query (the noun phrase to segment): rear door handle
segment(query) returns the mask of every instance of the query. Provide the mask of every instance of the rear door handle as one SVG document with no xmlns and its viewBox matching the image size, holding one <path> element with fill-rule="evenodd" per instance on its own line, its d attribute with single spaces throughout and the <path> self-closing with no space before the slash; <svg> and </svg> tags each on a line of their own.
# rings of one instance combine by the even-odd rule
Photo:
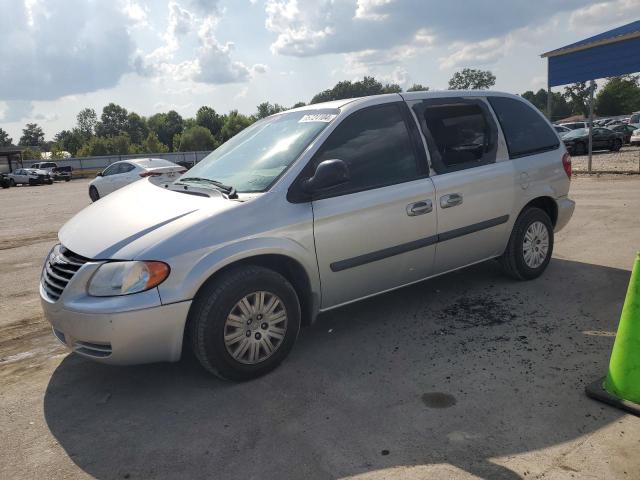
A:
<svg viewBox="0 0 640 480">
<path fill-rule="evenodd" d="M 420 201 L 407 205 L 406 210 L 408 216 L 415 216 L 424 214 L 429 213 L 433 210 L 433 206 L 432 201 L 427 199 L 427 200 Z"/>
<path fill-rule="evenodd" d="M 440 198 L 440 204 L 441 208 L 448 208 L 453 207 L 459 205 L 463 203 L 463 198 L 462 194 L 458 193 L 453 193 L 445 195 Z"/>
</svg>

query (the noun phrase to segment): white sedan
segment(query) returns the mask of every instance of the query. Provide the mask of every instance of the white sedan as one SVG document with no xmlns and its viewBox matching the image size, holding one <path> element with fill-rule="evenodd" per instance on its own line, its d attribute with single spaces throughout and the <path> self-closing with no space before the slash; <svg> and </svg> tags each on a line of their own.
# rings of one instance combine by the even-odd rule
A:
<svg viewBox="0 0 640 480">
<path fill-rule="evenodd" d="M 171 182 L 177 179 L 187 169 L 183 167 L 167 160 L 154 158 L 140 158 L 138 159 L 124 160 L 113 163 L 103 170 L 89 185 L 89 195 L 92 201 L 96 201 L 100 198 L 142 178 L 149 177 L 156 183 Z"/>
</svg>

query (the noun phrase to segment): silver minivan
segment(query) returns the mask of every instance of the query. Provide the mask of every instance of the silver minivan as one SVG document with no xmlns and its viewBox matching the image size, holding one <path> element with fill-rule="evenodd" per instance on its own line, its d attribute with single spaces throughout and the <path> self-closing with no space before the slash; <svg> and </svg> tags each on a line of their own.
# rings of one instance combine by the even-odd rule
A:
<svg viewBox="0 0 640 480">
<path fill-rule="evenodd" d="M 262 375 L 277 366 L 291 350 L 302 324 L 313 323 L 318 313 L 490 259 L 498 259 L 508 275 L 524 281 L 540 276 L 551 259 L 555 232 L 567 225 L 575 204 L 568 197 L 572 162 L 551 124 L 531 104 L 517 96 L 494 92 L 445 91 L 392 94 L 314 104 L 280 113 L 258 121 L 221 146 L 173 183 L 154 185 L 144 178 L 90 205 L 65 224 L 43 267 L 40 290 L 43 309 L 56 337 L 78 355 L 114 365 L 179 360 L 184 348 L 191 348 L 206 370 L 224 378 L 242 380 Z"/>
</svg>

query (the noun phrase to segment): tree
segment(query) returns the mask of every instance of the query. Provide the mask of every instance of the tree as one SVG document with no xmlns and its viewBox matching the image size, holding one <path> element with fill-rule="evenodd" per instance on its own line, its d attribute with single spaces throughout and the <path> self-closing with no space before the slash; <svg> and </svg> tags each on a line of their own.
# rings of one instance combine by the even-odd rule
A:
<svg viewBox="0 0 640 480">
<path fill-rule="evenodd" d="M 125 130 L 129 137 L 131 142 L 135 144 L 140 144 L 148 136 L 149 130 L 145 118 L 141 116 L 134 112 L 130 112 L 127 116 Z"/>
<path fill-rule="evenodd" d="M 41 127 L 34 123 L 27 123 L 20 138 L 19 145 L 24 146 L 41 146 L 44 142 L 44 133 Z"/>
<path fill-rule="evenodd" d="M 95 130 L 96 135 L 103 137 L 111 137 L 119 135 L 122 133 L 126 132 L 127 122 L 127 110 L 124 108 L 114 103 L 110 103 L 104 107 L 101 116 L 101 121 L 97 123 Z"/>
<path fill-rule="evenodd" d="M 388 93 L 399 93 L 402 91 L 399 85 L 395 84 L 383 84 L 372 77 L 365 76 L 362 81 L 350 82 L 352 81 L 343 81 L 339 82 L 332 88 L 319 93 L 314 96 L 310 103 L 313 104 L 327 101 L 359 97 L 363 96 L 376 95 Z"/>
<path fill-rule="evenodd" d="M 224 123 L 223 119 L 213 108 L 206 106 L 201 106 L 198 110 L 196 114 L 196 124 L 202 127 L 206 128 L 210 131 L 212 135 L 217 136 L 219 133 Z"/>
<path fill-rule="evenodd" d="M 568 100 L 572 113 L 577 115 L 580 114 L 588 118 L 589 112 L 589 108 L 590 86 L 585 82 L 578 82 L 564 88 L 564 97 Z"/>
<path fill-rule="evenodd" d="M 51 159 L 54 160 L 66 158 L 66 154 L 65 150 L 60 144 L 56 143 L 54 143 L 51 148 L 50 150 L 51 154 Z"/>
<path fill-rule="evenodd" d="M 55 135 L 54 140 L 63 150 L 68 151 L 71 155 L 75 156 L 80 148 L 84 145 L 85 139 L 78 129 L 74 128 L 73 130 L 63 130 Z"/>
<path fill-rule="evenodd" d="M 306 106 L 306 103 L 301 101 L 296 103 L 290 108 L 297 108 L 301 107 Z"/>
<path fill-rule="evenodd" d="M 562 119 L 570 116 L 572 112 L 570 107 L 561 93 L 557 92 L 552 92 L 552 120 Z M 524 92 L 521 96 L 530 102 L 546 115 L 547 111 L 547 90 L 543 89 L 539 89 L 536 93 L 529 91 Z"/>
<path fill-rule="evenodd" d="M 491 71 L 476 69 L 464 68 L 463 70 L 455 73 L 449 81 L 449 90 L 471 90 L 488 89 L 495 85 L 496 78 Z"/>
<path fill-rule="evenodd" d="M 595 109 L 599 115 L 606 116 L 625 115 L 640 110 L 640 87 L 638 84 L 639 76 L 622 76 L 609 78 L 607 82 L 599 92 L 595 100 Z"/>
<path fill-rule="evenodd" d="M 42 156 L 40 151 L 31 148 L 27 148 L 22 151 L 22 159 L 27 160 L 40 160 Z"/>
<path fill-rule="evenodd" d="M 77 154 L 79 157 L 96 156 L 102 156 L 110 154 L 110 149 L 111 147 L 107 138 L 101 137 L 93 136 L 78 150 Z"/>
<path fill-rule="evenodd" d="M 253 123 L 253 121 L 250 117 L 240 114 L 239 114 L 237 110 L 231 110 L 229 114 L 225 116 L 224 123 L 220 133 L 222 142 L 226 141 L 238 133 L 245 128 Z"/>
<path fill-rule="evenodd" d="M 423 85 L 418 83 L 416 83 L 407 89 L 407 92 L 422 91 L 428 91 L 429 89 L 429 87 Z"/>
<path fill-rule="evenodd" d="M 183 119 L 178 113 L 172 110 L 166 113 L 159 113 L 150 117 L 147 122 L 149 129 L 155 133 L 161 142 L 168 146 L 171 151 L 174 151 L 173 139 L 175 135 L 181 133 L 183 129 Z"/>
<path fill-rule="evenodd" d="M 263 102 L 257 106 L 257 112 L 255 116 L 258 120 L 280 112 L 287 110 L 279 104 L 272 104 L 268 102 Z"/>
<path fill-rule="evenodd" d="M 108 142 L 108 153 L 115 155 L 126 155 L 130 153 L 130 137 L 125 133 L 120 135 L 110 138 Z"/>
<path fill-rule="evenodd" d="M 187 151 L 196 151 L 213 150 L 216 146 L 216 142 L 214 137 L 210 131 L 206 128 L 198 125 L 199 126 L 192 127 L 182 132 L 179 142 L 179 150 L 184 152 Z"/>
<path fill-rule="evenodd" d="M 94 109 L 90 108 L 83 108 L 77 115 L 77 127 L 80 133 L 86 138 L 91 137 L 94 133 L 97 122 L 97 115 Z"/>
<path fill-rule="evenodd" d="M 143 153 L 165 153 L 169 151 L 168 146 L 162 143 L 155 132 L 150 132 L 147 137 L 142 144 Z"/>
<path fill-rule="evenodd" d="M 4 129 L 0 128 L 0 147 L 4 147 L 11 146 L 13 140 Z"/>
</svg>

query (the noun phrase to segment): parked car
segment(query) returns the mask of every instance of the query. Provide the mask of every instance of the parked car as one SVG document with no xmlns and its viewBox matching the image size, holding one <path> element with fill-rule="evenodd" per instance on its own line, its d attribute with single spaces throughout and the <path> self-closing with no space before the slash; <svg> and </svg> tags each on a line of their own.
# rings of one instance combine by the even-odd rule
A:
<svg viewBox="0 0 640 480">
<path fill-rule="evenodd" d="M 589 123 L 587 122 L 572 122 L 568 123 L 562 123 L 558 125 L 561 126 L 568 128 L 572 130 L 583 129 L 588 129 L 589 127 Z"/>
<path fill-rule="evenodd" d="M 626 144 L 630 143 L 631 137 L 634 131 L 640 128 L 640 124 L 621 124 L 610 127 L 606 127 L 623 135 L 623 142 Z"/>
<path fill-rule="evenodd" d="M 602 150 L 619 151 L 623 144 L 623 134 L 615 132 L 607 128 L 597 127 L 592 129 L 592 150 Z M 577 129 L 563 136 L 562 139 L 569 153 L 573 155 L 583 155 L 588 152 L 589 138 L 589 129 Z"/>
<path fill-rule="evenodd" d="M 146 177 L 152 178 L 155 183 L 171 182 L 185 172 L 185 168 L 167 160 L 154 158 L 142 158 L 138 159 L 126 160 L 116 162 L 104 169 L 89 185 L 89 196 L 94 202 L 120 188 Z"/>
<path fill-rule="evenodd" d="M 630 116 L 629 121 L 629 123 L 633 124 L 637 124 L 640 123 L 640 112 L 635 112 Z"/>
<path fill-rule="evenodd" d="M 571 173 L 571 158 L 549 122 L 534 106 L 517 96 L 488 91 L 444 92 L 389 94 L 310 105 L 269 116 L 244 129 L 171 184 L 154 185 L 147 178 L 118 191 L 84 209 L 64 225 L 43 269 L 40 287 L 42 307 L 57 339 L 83 357 L 115 365 L 178 360 L 184 348 L 191 348 L 206 370 L 222 377 L 237 380 L 257 377 L 275 368 L 292 349 L 302 323 L 312 323 L 319 313 L 496 257 L 507 274 L 518 280 L 532 280 L 544 272 L 552 256 L 555 233 L 564 227 L 572 215 L 575 203 L 568 197 Z"/>
<path fill-rule="evenodd" d="M 630 138 L 630 144 L 636 146 L 636 145 L 640 145 L 640 127 L 639 125 L 637 129 L 632 132 L 632 136 Z"/>
<path fill-rule="evenodd" d="M 8 174 L 10 185 L 13 186 L 21 184 L 24 185 L 29 185 L 52 184 L 53 180 L 49 173 L 45 171 L 31 168 L 20 168 L 9 174 Z"/>
<path fill-rule="evenodd" d="M 56 162 L 40 162 L 32 165 L 32 169 L 33 168 L 39 169 L 47 171 L 54 180 L 59 180 L 70 181 L 72 177 L 72 170 L 73 170 L 71 166 L 58 166 Z"/>
<path fill-rule="evenodd" d="M 554 128 L 558 134 L 561 138 L 566 134 L 572 131 L 570 128 L 559 125 L 554 125 Z"/>
<path fill-rule="evenodd" d="M 0 188 L 5 189 L 10 187 L 11 186 L 10 179 L 7 174 L 3 173 L 0 173 Z"/>
</svg>

